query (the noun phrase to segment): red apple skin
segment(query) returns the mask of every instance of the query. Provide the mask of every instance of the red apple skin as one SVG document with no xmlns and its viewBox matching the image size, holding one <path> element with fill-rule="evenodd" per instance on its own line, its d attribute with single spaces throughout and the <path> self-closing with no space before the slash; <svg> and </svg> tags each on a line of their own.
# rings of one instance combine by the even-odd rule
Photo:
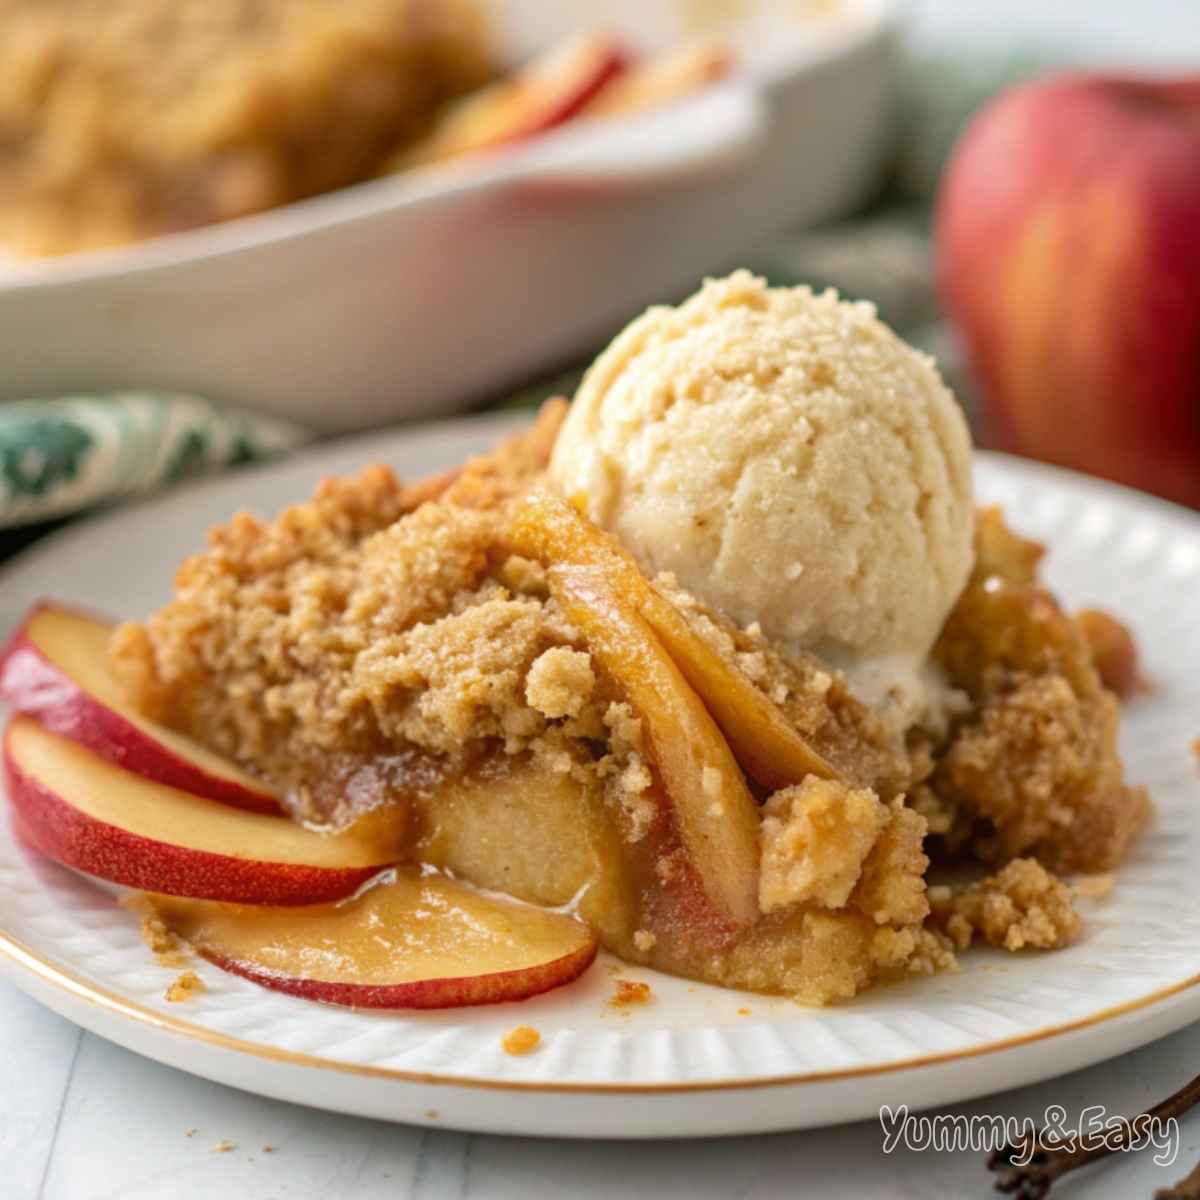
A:
<svg viewBox="0 0 1200 1200">
<path fill-rule="evenodd" d="M 634 62 L 630 54 L 615 37 L 594 32 L 557 47 L 513 75 L 463 100 L 424 141 L 401 152 L 395 163 L 400 167 L 492 151 L 536 137 L 579 116 L 612 81 L 625 74 Z M 574 75 L 546 79 L 556 56 L 575 51 Z"/>
<path fill-rule="evenodd" d="M 999 447 L 1102 476 L 1200 507 L 1200 78 L 1156 79 L 1077 74 L 1019 86 L 1000 96 L 973 121 L 956 149 L 941 189 L 936 220 L 939 293 L 962 336 L 985 401 L 989 441 Z"/>
<path fill-rule="evenodd" d="M 330 868 L 242 859 L 154 840 L 93 818 L 81 812 L 21 769 L 5 746 L 4 771 L 8 800 L 14 811 L 14 829 L 31 848 L 64 865 L 125 887 L 192 898 L 251 904 L 303 905 L 344 899 L 384 867 Z"/>
<path fill-rule="evenodd" d="M 46 608 L 65 609 L 52 601 L 40 601 L 0 651 L 0 697 L 20 712 L 37 718 L 44 727 L 78 743 L 103 758 L 143 777 L 192 794 L 251 811 L 267 813 L 282 813 L 281 805 L 265 784 L 257 791 L 232 780 L 222 778 L 185 759 L 74 682 L 65 672 L 49 660 L 28 634 L 30 621 Z M 93 622 L 102 620 L 79 610 L 65 610 Z"/>
<path fill-rule="evenodd" d="M 301 979 L 272 973 L 252 963 L 226 957 L 202 948 L 197 952 L 219 968 L 270 989 L 308 1000 L 355 1008 L 388 1009 L 434 1009 L 484 1005 L 524 1000 L 574 981 L 589 967 L 596 957 L 598 946 L 594 940 L 571 953 L 549 962 L 525 968 L 473 976 L 458 976 L 406 982 L 392 985 L 365 985 Z"/>
<path fill-rule="evenodd" d="M 583 85 L 573 92 L 564 94 L 557 103 L 542 110 L 533 120 L 490 144 L 495 145 L 510 141 L 524 140 L 565 123 L 582 113 L 607 85 L 630 69 L 634 60 L 619 43 L 614 42 L 604 47 Z"/>
</svg>

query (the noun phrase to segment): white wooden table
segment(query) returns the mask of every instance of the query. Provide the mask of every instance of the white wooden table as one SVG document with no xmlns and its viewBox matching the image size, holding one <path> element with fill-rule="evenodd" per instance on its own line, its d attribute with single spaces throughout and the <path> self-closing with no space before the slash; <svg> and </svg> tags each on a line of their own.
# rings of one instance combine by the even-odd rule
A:
<svg viewBox="0 0 1200 1200">
<path fill-rule="evenodd" d="M 195 1200 L 468 1200 L 652 1196 L 659 1200 L 692 1200 L 845 1197 L 849 1200 L 966 1200 L 993 1195 L 979 1153 L 882 1152 L 881 1128 L 874 1122 L 808 1133 L 698 1142 L 635 1143 L 542 1141 L 427 1131 L 329 1114 L 263 1099 L 163 1068 L 79 1030 L 0 982 L 0 1196 L 5 1200 L 156 1200 L 168 1195 Z M 1200 1072 L 1200 1026 L 1134 1054 L 1040 1086 L 1002 1094 L 954 1111 L 1040 1116 L 1050 1104 L 1062 1104 L 1073 1122 L 1085 1106 L 1103 1103 L 1111 1114 L 1136 1112 Z M 1169 1168 L 1153 1165 L 1150 1150 L 1089 1169 L 1052 1195 L 1105 1200 L 1150 1200 L 1154 1190 L 1187 1173 L 1200 1154 L 1200 1113 L 1182 1123 L 1179 1161 Z M 881 1080 L 880 1103 L 900 1103 Z M 222 1154 L 212 1148 L 226 1140 L 236 1147 Z"/>
</svg>

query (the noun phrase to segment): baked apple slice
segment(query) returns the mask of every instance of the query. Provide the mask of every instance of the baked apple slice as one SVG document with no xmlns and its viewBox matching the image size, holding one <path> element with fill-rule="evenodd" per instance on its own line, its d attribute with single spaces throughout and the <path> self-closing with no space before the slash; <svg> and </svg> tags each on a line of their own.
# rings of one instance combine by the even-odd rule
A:
<svg viewBox="0 0 1200 1200">
<path fill-rule="evenodd" d="M 801 782 L 807 773 L 834 780 L 839 772 L 802 737 L 773 702 L 690 626 L 685 617 L 648 582 L 628 552 L 614 539 L 577 512 L 569 503 L 544 491 L 529 494 L 518 507 L 508 534 L 511 547 L 518 553 L 550 565 L 569 564 L 602 568 L 616 589 L 649 624 L 689 684 L 700 695 L 748 775 L 770 791 Z"/>
<path fill-rule="evenodd" d="M 45 727 L 74 740 L 104 758 L 146 778 L 206 798 L 253 811 L 279 813 L 278 797 L 268 786 L 192 740 L 138 714 L 126 700 L 118 683 L 108 671 L 106 649 L 112 627 L 90 615 L 48 603 L 37 606 L 0 653 L 0 696 L 19 711 L 36 717 Z"/>
<path fill-rule="evenodd" d="M 391 825 L 369 817 L 342 833 L 322 835 L 282 817 L 245 811 L 150 781 L 116 766 L 25 716 L 11 720 L 4 742 L 4 764 L 8 795 L 18 831 L 33 847 L 58 862 L 116 884 L 175 895 L 258 904 L 308 904 L 347 897 L 375 873 L 397 861 L 402 808 Z"/>
<path fill-rule="evenodd" d="M 302 907 L 249 907 L 155 896 L 150 903 L 169 928 L 216 966 L 266 987 L 310 1000 L 362 1008 L 442 1008 L 523 1000 L 574 980 L 593 962 L 598 942 L 586 925 L 570 917 L 482 893 L 447 877 L 410 868 L 401 869 L 343 904 Z"/>
<path fill-rule="evenodd" d="M 634 64 L 608 81 L 584 108 L 582 115 L 611 117 L 624 116 L 665 106 L 693 94 L 727 75 L 735 62 L 728 43 L 718 39 L 701 39 L 666 51 Z"/>
<path fill-rule="evenodd" d="M 672 810 L 681 845 L 714 909 L 733 925 L 751 924 L 758 916 L 759 813 L 737 761 L 709 712 L 649 626 L 602 567 L 556 567 L 549 571 L 550 588 L 570 621 L 581 631 L 591 651 L 641 716 L 650 750 Z"/>
<path fill-rule="evenodd" d="M 392 166 L 399 168 L 460 157 L 526 139 L 564 123 L 579 114 L 604 87 L 628 68 L 629 58 L 624 46 L 610 33 L 592 31 L 575 36 L 509 76 L 450 106 L 428 137 L 402 153 Z"/>
</svg>

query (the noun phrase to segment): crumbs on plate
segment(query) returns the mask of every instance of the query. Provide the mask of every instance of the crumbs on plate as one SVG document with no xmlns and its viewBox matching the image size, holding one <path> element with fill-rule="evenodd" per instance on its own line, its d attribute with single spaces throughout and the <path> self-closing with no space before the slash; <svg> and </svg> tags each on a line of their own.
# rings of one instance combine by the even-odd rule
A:
<svg viewBox="0 0 1200 1200">
<path fill-rule="evenodd" d="M 641 981 L 619 979 L 614 982 L 614 993 L 608 1003 L 613 1007 L 622 1008 L 649 1003 L 652 998 L 652 990 L 649 984 Z"/>
<path fill-rule="evenodd" d="M 540 1033 L 536 1029 L 525 1025 L 519 1025 L 507 1033 L 501 1040 L 501 1046 L 506 1053 L 517 1056 L 527 1054 L 534 1050 L 541 1041 Z"/>
<path fill-rule="evenodd" d="M 198 994 L 202 993 L 206 990 L 206 986 L 201 978 L 193 971 L 188 970 L 180 974 L 168 987 L 165 992 L 165 998 L 168 1002 L 177 1003 L 185 1001 Z"/>
</svg>

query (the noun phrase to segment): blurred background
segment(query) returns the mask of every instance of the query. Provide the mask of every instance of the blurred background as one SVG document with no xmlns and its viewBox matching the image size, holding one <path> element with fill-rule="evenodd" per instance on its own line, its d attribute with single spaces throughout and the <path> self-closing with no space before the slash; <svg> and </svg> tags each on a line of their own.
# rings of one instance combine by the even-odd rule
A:
<svg viewBox="0 0 1200 1200">
<path fill-rule="evenodd" d="M 2 0 L 0 29 L 0 556 L 88 509 L 344 433 L 494 407 L 528 407 L 573 387 L 593 353 L 648 302 L 680 300 L 707 274 L 746 264 L 778 284 L 806 283 L 873 300 L 900 334 L 934 354 L 967 410 L 981 444 L 1084 470 L 1200 508 L 1200 10 L 1192 0 L 646 0 L 596 5 L 588 0 L 120 0 Z"/>
</svg>

